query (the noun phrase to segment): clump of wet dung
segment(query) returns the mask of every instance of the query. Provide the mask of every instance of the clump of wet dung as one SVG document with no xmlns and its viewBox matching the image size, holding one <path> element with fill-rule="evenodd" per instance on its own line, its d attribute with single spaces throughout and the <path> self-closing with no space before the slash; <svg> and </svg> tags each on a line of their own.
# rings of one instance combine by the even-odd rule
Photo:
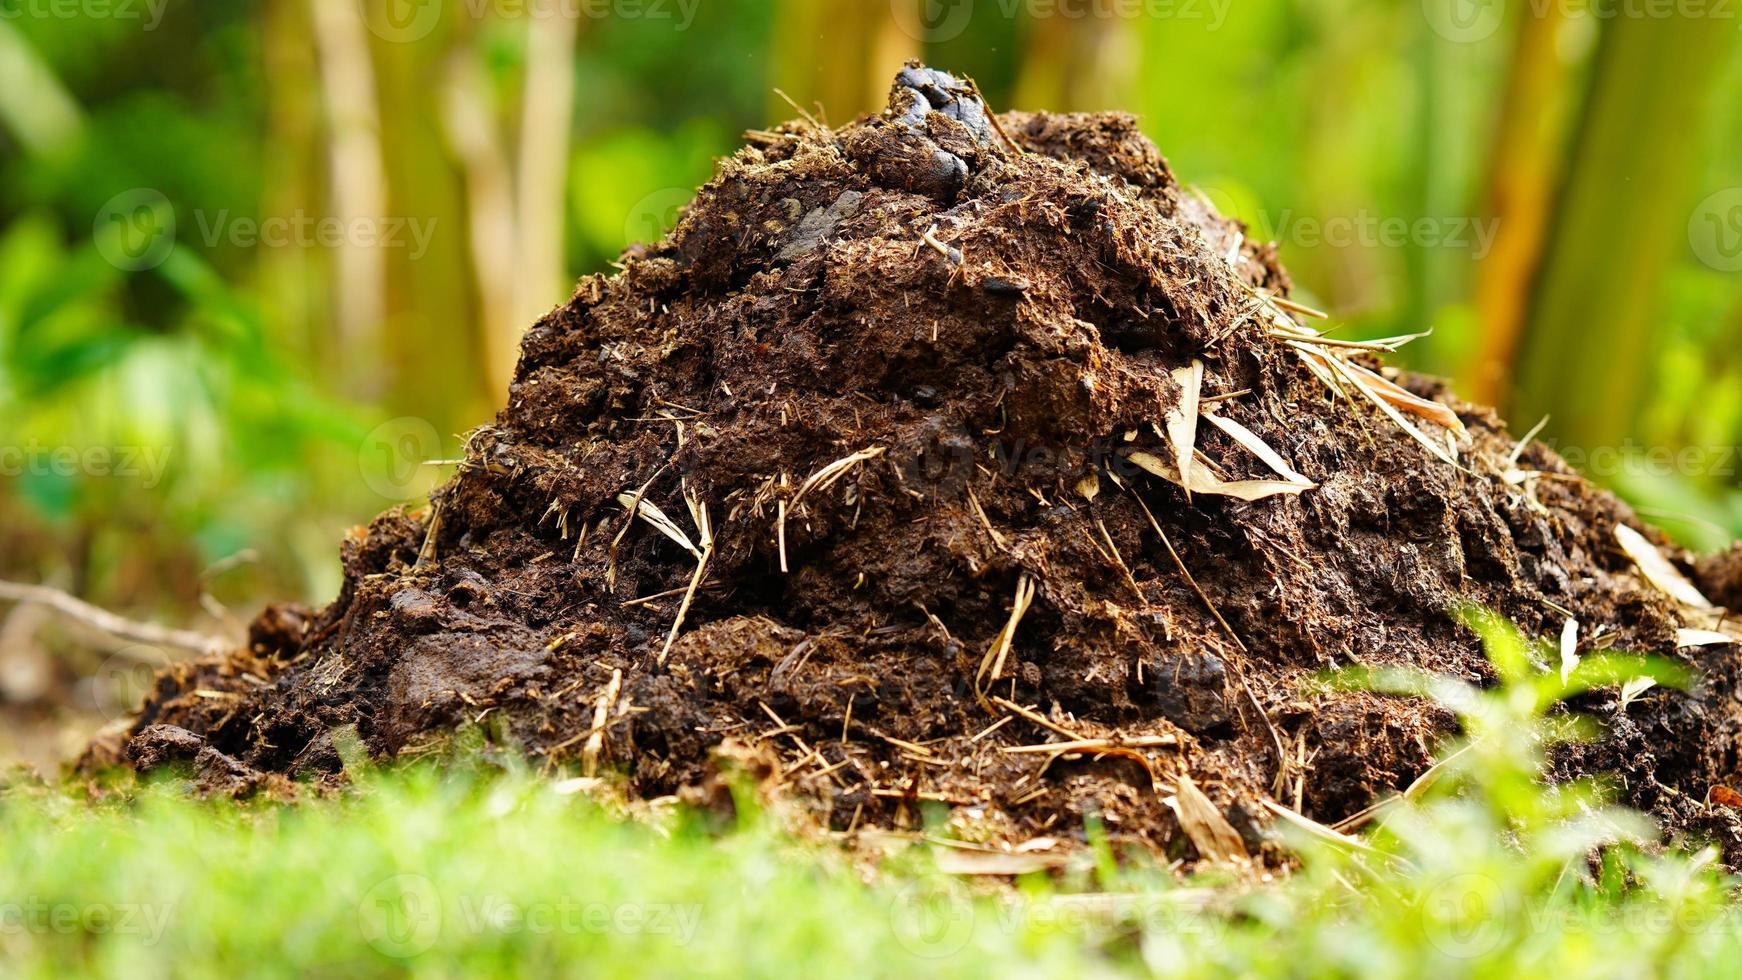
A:
<svg viewBox="0 0 1742 980">
<path fill-rule="evenodd" d="M 427 753 L 469 725 L 554 766 L 615 777 L 644 798 L 696 792 L 735 758 L 833 830 L 919 827 L 933 808 L 970 840 L 1079 839 L 1092 812 L 1117 841 L 1189 858 L 1224 849 L 1276 855 L 1266 800 L 1333 824 L 1422 775 L 1454 719 L 1428 703 L 1308 684 L 1320 672 L 1355 665 L 1409 665 L 1484 684 L 1494 677 L 1459 609 L 1480 603 L 1545 639 L 1576 617 L 1583 642 L 1689 661 L 1704 678 L 1693 691 L 1651 690 L 1622 708 L 1613 691 L 1580 702 L 1613 732 L 1567 764 L 1608 766 L 1623 796 L 1679 829 L 1695 827 L 1737 843 L 1736 821 L 1705 806 L 1706 790 L 1736 773 L 1741 713 L 1733 648 L 1676 649 L 1689 613 L 1643 577 L 1614 534 L 1637 518 L 1537 443 L 1520 444 L 1490 410 L 1458 402 L 1440 382 L 1388 370 L 1372 351 L 1317 337 L 1273 251 L 1183 187 L 1129 115 L 989 114 L 973 89 L 948 75 L 910 65 L 882 114 L 833 130 L 807 120 L 750 135 L 660 243 L 629 250 L 617 275 L 590 277 L 528 332 L 507 407 L 470 437 L 464 462 L 423 511 L 390 511 L 343 542 L 343 593 L 322 611 L 274 608 L 255 625 L 246 651 L 165 671 L 134 726 L 128 757 L 141 765 L 191 757 L 224 788 L 341 773 L 335 733 L 348 727 L 376 759 Z M 1177 792 L 1208 800 L 1238 842 L 1176 817 Z"/>
</svg>

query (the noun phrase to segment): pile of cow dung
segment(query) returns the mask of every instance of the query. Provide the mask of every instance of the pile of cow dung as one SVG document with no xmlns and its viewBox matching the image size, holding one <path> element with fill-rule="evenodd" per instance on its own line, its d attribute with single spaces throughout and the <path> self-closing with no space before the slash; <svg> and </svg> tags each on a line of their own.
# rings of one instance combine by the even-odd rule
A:
<svg viewBox="0 0 1742 980">
<path fill-rule="evenodd" d="M 1544 639 L 1577 620 L 1579 645 L 1656 653 L 1693 665 L 1702 679 L 1691 691 L 1652 689 L 1623 708 L 1613 690 L 1580 701 L 1608 730 L 1569 762 L 1571 772 L 1610 772 L 1624 799 L 1680 829 L 1741 841 L 1734 815 L 1707 806 L 1706 791 L 1735 773 L 1742 716 L 1735 649 L 1685 631 L 1725 628 L 1685 579 L 1687 558 L 1547 450 L 1431 380 L 1387 369 L 1372 346 L 1321 336 L 1270 248 L 1182 188 L 1129 115 L 989 114 L 972 87 L 913 65 L 898 77 L 887 112 L 836 130 L 808 119 L 750 134 L 660 244 L 629 250 L 617 275 L 591 278 L 529 331 L 506 409 L 470 435 L 464 463 L 423 512 L 390 511 L 343 542 L 343 593 L 322 611 L 275 606 L 254 623 L 249 649 L 165 671 L 120 750 L 140 769 L 191 758 L 205 788 L 235 793 L 338 777 L 346 727 L 379 760 L 435 751 L 466 725 L 564 771 L 601 775 L 646 798 L 716 787 L 728 759 L 833 830 L 915 827 L 939 809 L 959 836 L 984 841 L 1079 838 L 1094 812 L 1116 840 L 1186 857 L 1273 853 L 1270 801 L 1332 824 L 1422 775 L 1454 719 L 1434 704 L 1306 683 L 1335 667 L 1405 665 L 1488 684 L 1494 673 L 1458 610 L 1479 603 Z M 1696 578 L 1719 602 L 1740 600 L 1733 561 Z"/>
</svg>

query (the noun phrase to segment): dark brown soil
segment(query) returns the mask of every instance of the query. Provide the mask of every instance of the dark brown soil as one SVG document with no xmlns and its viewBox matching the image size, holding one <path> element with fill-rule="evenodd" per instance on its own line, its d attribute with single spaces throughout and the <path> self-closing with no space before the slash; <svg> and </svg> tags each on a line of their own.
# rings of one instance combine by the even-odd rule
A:
<svg viewBox="0 0 1742 980">
<path fill-rule="evenodd" d="M 1742 543 L 1736 543 L 1728 550 L 1700 560 L 1695 567 L 1695 580 L 1705 594 L 1715 602 L 1732 609 L 1742 609 Z"/>
<path fill-rule="evenodd" d="M 166 672 L 140 715 L 128 751 L 141 766 L 182 755 L 232 791 L 272 778 L 339 774 L 333 731 L 351 724 L 376 758 L 426 752 L 468 722 L 551 762 L 583 767 L 598 710 L 597 764 L 648 798 L 709 784 L 720 753 L 766 760 L 762 773 L 834 829 L 916 826 L 926 800 L 946 805 L 956 831 L 976 839 L 1074 838 L 1097 811 L 1117 839 L 1188 857 L 1195 848 L 1162 798 L 1189 773 L 1255 852 L 1269 852 L 1267 797 L 1331 823 L 1408 784 L 1428 766 L 1451 717 L 1423 702 L 1372 695 L 1313 693 L 1302 681 L 1343 665 L 1411 665 L 1484 683 L 1492 672 L 1455 609 L 1485 603 L 1534 636 L 1557 637 L 1570 610 L 1602 644 L 1691 660 L 1707 678 L 1694 692 L 1650 691 L 1619 714 L 1612 695 L 1586 699 L 1616 733 L 1579 759 L 1616 768 L 1627 796 L 1677 829 L 1698 826 L 1736 843 L 1735 823 L 1703 805 L 1707 787 L 1735 776 L 1742 716 L 1733 648 L 1676 652 L 1677 605 L 1641 578 L 1613 535 L 1633 514 L 1536 443 L 1522 448 L 1490 410 L 1460 403 L 1431 378 L 1397 379 L 1462 419 L 1457 468 L 1434 457 L 1367 399 L 1335 392 L 1273 330 L 1272 297 L 1290 288 L 1274 253 L 1183 189 L 1129 115 L 1006 114 L 1000 132 L 948 78 L 908 71 L 884 115 L 831 131 L 805 121 L 749 137 L 660 244 L 630 250 L 619 275 L 592 278 L 530 330 L 507 408 L 471 436 L 466 461 L 423 513 L 389 512 L 343 542 L 344 592 L 324 611 L 272 610 L 256 625 L 250 650 Z M 1187 397 L 1172 372 L 1204 362 L 1203 394 L 1317 486 L 1252 502 L 1183 489 L 1134 465 L 1131 452 L 1171 459 L 1163 419 Z M 1221 428 L 1199 426 L 1200 463 L 1225 479 L 1275 478 Z M 639 490 L 708 560 L 687 610 L 699 557 L 625 508 Z M 1112 751 L 1074 755 L 1006 750 L 1070 738 L 1110 738 Z M 1035 589 L 999 671 L 989 669 L 1025 581 Z M 1386 372 L 1369 352 L 1322 347 L 1324 354 Z M 1453 434 L 1416 411 L 1408 418 L 1438 444 Z"/>
</svg>

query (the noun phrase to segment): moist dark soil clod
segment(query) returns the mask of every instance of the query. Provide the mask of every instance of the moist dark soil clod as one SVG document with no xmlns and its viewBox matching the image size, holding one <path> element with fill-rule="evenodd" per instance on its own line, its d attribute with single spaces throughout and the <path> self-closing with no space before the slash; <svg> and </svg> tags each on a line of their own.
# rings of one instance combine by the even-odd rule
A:
<svg viewBox="0 0 1742 980">
<path fill-rule="evenodd" d="M 1480 602 L 1539 638 L 1558 637 L 1568 613 L 1617 647 L 1691 662 L 1704 679 L 1693 691 L 1652 690 L 1621 710 L 1612 691 L 1580 701 L 1612 734 L 1563 760 L 1565 773 L 1610 772 L 1625 800 L 1742 854 L 1737 816 L 1705 806 L 1708 787 L 1736 777 L 1742 715 L 1735 648 L 1675 649 L 1687 613 L 1643 579 L 1614 539 L 1618 523 L 1638 527 L 1685 567 L 1686 557 L 1538 443 L 1520 447 L 1490 410 L 1458 402 L 1439 381 L 1392 372 L 1365 350 L 1303 346 L 1277 335 L 1297 327 L 1277 255 L 1181 186 L 1130 115 L 990 114 L 964 82 L 910 65 L 882 114 L 839 129 L 790 122 L 725 161 L 663 242 L 631 250 L 619 275 L 582 279 L 573 298 L 531 327 L 506 408 L 470 436 L 465 462 L 424 511 L 391 510 L 343 542 L 343 593 L 322 611 L 273 608 L 251 630 L 249 649 L 165 671 L 135 724 L 125 756 L 142 766 L 193 756 L 218 790 L 343 772 L 333 732 L 350 725 L 377 759 L 431 751 L 461 725 L 479 724 L 553 766 L 592 762 L 647 798 L 710 786 L 724 757 L 759 760 L 765 781 L 833 830 L 918 827 L 927 804 L 946 806 L 955 831 L 974 840 L 1081 839 L 1085 815 L 1097 812 L 1116 842 L 1190 858 L 1214 843 L 1276 857 L 1266 799 L 1332 824 L 1419 777 L 1453 722 L 1442 709 L 1412 699 L 1322 691 L 1304 681 L 1345 665 L 1410 665 L 1484 683 L 1493 673 L 1455 610 Z M 1236 435 L 1243 429 L 1309 483 L 1249 501 L 1201 486 L 1284 479 Z M 1201 791 L 1241 844 L 1184 828 L 1164 797 Z M 1347 380 L 1363 369 L 1425 402 L 1394 418 Z M 1734 557 L 1704 577 L 1737 597 Z M 1196 457 L 1169 438 L 1195 426 Z M 1206 409 L 1233 425 L 1195 423 Z"/>
</svg>

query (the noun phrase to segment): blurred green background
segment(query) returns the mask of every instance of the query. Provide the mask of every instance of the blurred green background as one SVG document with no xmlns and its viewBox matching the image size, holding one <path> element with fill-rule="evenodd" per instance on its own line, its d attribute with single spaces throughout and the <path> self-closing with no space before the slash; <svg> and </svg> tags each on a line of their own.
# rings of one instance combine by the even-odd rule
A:
<svg viewBox="0 0 1742 980">
<path fill-rule="evenodd" d="M 1464 394 L 1498 404 L 1520 431 L 1550 414 L 1544 437 L 1690 545 L 1714 549 L 1742 530 L 1742 216 L 1742 5 L 1709 0 L 761 0 L 0 0 L 0 578 L 53 584 L 107 606 L 216 631 L 239 631 L 253 605 L 269 597 L 323 601 L 337 590 L 339 536 L 389 505 L 422 497 L 502 398 L 520 330 L 632 242 L 656 237 L 744 131 L 795 115 L 780 93 L 838 123 L 880 106 L 896 66 L 911 56 L 976 76 L 996 109 L 1133 110 L 1184 180 L 1279 244 L 1302 297 L 1367 336 L 1435 330 L 1405 353 L 1411 365 L 1457 377 Z M 99 647 L 33 608 L 0 606 L 0 703 L 41 721 L 75 710 L 117 713 L 145 655 Z"/>
</svg>

